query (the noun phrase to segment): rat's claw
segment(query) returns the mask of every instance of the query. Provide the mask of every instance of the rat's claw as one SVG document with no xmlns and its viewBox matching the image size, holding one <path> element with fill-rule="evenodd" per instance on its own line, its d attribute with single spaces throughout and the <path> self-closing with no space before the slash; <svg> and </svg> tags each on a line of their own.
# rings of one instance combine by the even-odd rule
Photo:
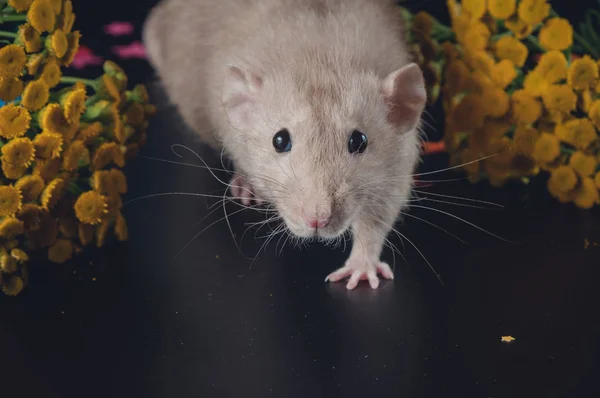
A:
<svg viewBox="0 0 600 398">
<path fill-rule="evenodd" d="M 251 205 L 253 200 L 255 201 L 257 205 L 261 205 L 263 201 L 255 196 L 251 185 L 245 178 L 240 175 L 236 173 L 231 180 L 230 185 L 232 196 L 236 199 L 240 200 L 242 204 L 247 206 Z"/>
<path fill-rule="evenodd" d="M 324 281 L 337 282 L 347 277 L 349 277 L 346 287 L 347 289 L 351 290 L 355 288 L 361 280 L 368 280 L 369 284 L 372 289 L 376 289 L 379 287 L 380 281 L 377 273 L 381 274 L 382 277 L 386 279 L 393 279 L 393 273 L 388 264 L 378 261 L 373 261 L 355 260 L 349 259 L 345 266 L 328 275 Z"/>
</svg>

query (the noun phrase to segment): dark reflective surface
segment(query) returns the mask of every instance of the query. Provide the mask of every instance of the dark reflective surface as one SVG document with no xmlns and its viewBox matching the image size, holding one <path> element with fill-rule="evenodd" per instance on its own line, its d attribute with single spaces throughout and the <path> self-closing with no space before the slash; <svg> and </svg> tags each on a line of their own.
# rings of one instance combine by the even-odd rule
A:
<svg viewBox="0 0 600 398">
<path fill-rule="evenodd" d="M 469 244 L 411 217 L 397 228 L 419 248 L 444 281 L 443 286 L 412 246 L 391 235 L 390 241 L 402 251 L 407 261 L 396 255 L 396 280 L 373 292 L 366 284 L 349 293 L 342 284 L 324 284 L 324 277 L 343 262 L 348 251 L 315 245 L 298 250 L 274 239 L 254 260 L 269 229 L 246 231 L 246 223 L 260 221 L 262 217 L 227 203 L 230 228 L 224 220 L 219 200 L 186 195 L 159 196 L 131 203 L 124 210 L 130 226 L 131 242 L 87 254 L 71 264 L 59 266 L 40 261 L 34 268 L 30 289 L 18 299 L 0 298 L 0 323 L 2 395 L 17 397 L 262 397 L 358 397 L 370 394 L 389 397 L 598 397 L 600 393 L 596 380 L 600 369 L 600 323 L 598 319 L 600 259 L 600 215 L 556 204 L 545 196 L 542 184 L 498 190 L 457 181 L 421 188 L 422 196 L 437 200 L 451 200 L 430 194 L 454 195 L 503 204 L 503 209 L 478 209 L 425 201 L 417 204 L 452 213 L 517 244 L 504 242 L 441 212 L 415 208 L 412 213 L 455 234 Z M 223 195 L 222 186 L 205 169 L 140 158 L 129 166 L 130 200 L 155 193 L 178 192 Z M 144 156 L 201 165 L 193 154 L 180 149 L 181 160 L 170 151 L 173 144 L 183 144 L 198 152 L 211 166 L 220 167 L 219 157 L 205 150 L 182 130 L 179 120 L 165 106 L 153 123 Z M 443 168 L 444 158 L 427 158 L 423 172 Z M 454 173 L 429 174 L 430 179 L 457 178 Z M 512 335 L 517 339 L 508 345 L 500 341 L 502 335 Z M 209 226 L 182 253 L 177 255 L 194 236 Z M 593 244 L 584 250 L 585 238 Z M 385 259 L 393 261 L 390 249 Z"/>
</svg>

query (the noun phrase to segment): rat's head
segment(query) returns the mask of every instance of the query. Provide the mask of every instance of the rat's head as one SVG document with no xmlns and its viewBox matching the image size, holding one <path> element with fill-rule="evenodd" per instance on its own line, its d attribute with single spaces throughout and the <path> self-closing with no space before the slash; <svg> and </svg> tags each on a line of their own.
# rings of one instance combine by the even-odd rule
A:
<svg viewBox="0 0 600 398">
<path fill-rule="evenodd" d="M 417 130 L 426 99 L 423 77 L 417 65 L 409 64 L 381 79 L 371 73 L 343 72 L 334 69 L 318 70 L 305 68 L 303 73 L 274 73 L 260 76 L 233 66 L 229 68 L 225 86 L 223 101 L 231 128 L 226 145 L 236 161 L 236 166 L 249 180 L 260 197 L 273 204 L 291 232 L 298 237 L 336 238 L 343 234 L 357 218 L 368 219 L 368 212 L 386 203 L 386 195 L 408 195 L 410 188 L 410 177 L 418 157 L 418 143 Z"/>
</svg>

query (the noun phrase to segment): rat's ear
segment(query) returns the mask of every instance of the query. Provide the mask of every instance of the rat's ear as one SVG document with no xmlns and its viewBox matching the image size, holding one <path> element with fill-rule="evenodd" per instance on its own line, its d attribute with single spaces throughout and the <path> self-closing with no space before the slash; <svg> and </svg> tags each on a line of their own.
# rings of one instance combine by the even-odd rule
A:
<svg viewBox="0 0 600 398">
<path fill-rule="evenodd" d="M 388 115 L 388 122 L 401 128 L 406 131 L 413 129 L 417 126 L 426 103 L 427 99 L 424 78 L 420 69 L 415 63 L 411 63 L 393 72 L 385 78 L 382 84 L 382 92 L 389 106 Z"/>
<path fill-rule="evenodd" d="M 260 78 L 248 71 L 245 71 L 236 66 L 230 65 L 227 70 L 223 88 L 223 95 L 222 100 L 231 124 L 236 128 L 241 128 L 247 124 L 252 112 L 251 108 L 256 103 L 257 95 L 262 87 L 262 82 Z"/>
</svg>

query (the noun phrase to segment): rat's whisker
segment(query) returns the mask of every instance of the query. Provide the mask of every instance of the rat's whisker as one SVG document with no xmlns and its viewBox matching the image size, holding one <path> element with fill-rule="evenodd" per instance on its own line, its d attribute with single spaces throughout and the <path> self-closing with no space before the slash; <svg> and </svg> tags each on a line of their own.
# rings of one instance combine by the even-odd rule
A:
<svg viewBox="0 0 600 398">
<path fill-rule="evenodd" d="M 406 212 L 402 213 L 403 216 L 407 216 L 418 220 L 429 225 L 434 227 L 450 235 L 464 244 L 468 244 L 467 242 L 460 238 L 456 235 L 450 232 L 434 223 L 422 218 L 416 216 Z"/>
<path fill-rule="evenodd" d="M 197 168 L 205 169 L 209 169 L 215 171 L 225 172 L 229 172 L 229 170 L 223 168 L 223 169 L 208 166 L 189 163 L 175 161 L 164 159 L 158 158 L 142 155 L 138 155 L 138 157 L 143 159 L 156 161 L 158 162 L 187 166 Z"/>
<path fill-rule="evenodd" d="M 417 177 L 445 172 L 446 171 L 457 169 L 465 166 L 479 162 L 498 155 L 498 153 L 494 153 L 496 154 L 489 155 L 469 162 L 463 163 L 459 165 L 449 167 L 442 169 L 426 172 L 414 174 L 408 175 L 412 177 Z"/>
<path fill-rule="evenodd" d="M 425 197 L 423 200 L 436 203 L 447 204 L 462 207 L 464 207 L 476 209 L 493 210 L 495 208 L 480 206 L 472 205 L 454 202 L 448 201 L 429 198 Z"/>
<path fill-rule="evenodd" d="M 436 193 L 424 191 L 413 189 L 413 192 L 428 195 L 439 197 L 442 197 L 452 199 L 468 201 L 470 202 L 490 205 L 493 206 L 500 208 L 504 208 L 504 206 L 496 203 L 485 201 L 470 198 L 457 196 L 447 195 Z"/>
<path fill-rule="evenodd" d="M 516 243 L 501 237 L 491 232 L 486 230 L 483 228 L 460 217 L 445 211 L 430 207 L 417 205 L 410 205 L 410 207 L 423 209 L 440 213 L 456 219 L 481 231 L 489 235 L 507 243 L 516 244 Z"/>
</svg>

